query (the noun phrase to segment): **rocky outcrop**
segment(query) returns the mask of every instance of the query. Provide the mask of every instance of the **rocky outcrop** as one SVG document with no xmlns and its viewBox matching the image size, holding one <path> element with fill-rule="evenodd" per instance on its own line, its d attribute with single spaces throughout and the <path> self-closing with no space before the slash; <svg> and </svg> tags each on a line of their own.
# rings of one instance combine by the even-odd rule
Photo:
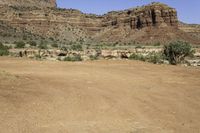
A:
<svg viewBox="0 0 200 133">
<path fill-rule="evenodd" d="M 39 7 L 43 7 L 41 8 L 46 7 L 56 7 L 56 0 L 0 0 L 0 5 L 14 6 L 27 7 L 34 7 L 32 6 Z"/>
<path fill-rule="evenodd" d="M 103 22 L 103 26 L 115 26 L 117 27 L 122 26 L 126 26 L 131 28 L 132 29 L 140 29 L 146 27 L 155 27 L 172 26 L 176 28 L 177 28 L 178 21 L 177 16 L 177 11 L 173 8 L 169 7 L 166 5 L 159 3 L 152 3 L 152 4 L 145 6 L 141 7 L 118 12 L 111 12 L 105 15 L 104 16 Z"/>
<path fill-rule="evenodd" d="M 150 48 L 138 48 L 126 50 L 101 50 L 89 49 L 82 51 L 75 51 L 71 50 L 65 51 L 57 49 L 10 49 L 10 51 L 8 52 L 12 53 L 13 56 L 20 57 L 25 57 L 39 59 L 52 60 L 56 61 L 57 60 L 63 60 L 67 57 L 70 57 L 79 56 L 84 60 L 104 59 L 130 59 L 131 55 L 137 55 L 149 58 L 149 56 L 150 56 L 161 53 L 164 50 L 161 48 L 152 48 L 148 47 Z M 185 63 L 185 65 L 196 66 L 200 66 L 200 49 L 196 48 L 195 51 L 194 57 L 192 58 L 186 58 Z M 163 60 L 163 63 L 168 63 L 168 61 Z"/>
</svg>

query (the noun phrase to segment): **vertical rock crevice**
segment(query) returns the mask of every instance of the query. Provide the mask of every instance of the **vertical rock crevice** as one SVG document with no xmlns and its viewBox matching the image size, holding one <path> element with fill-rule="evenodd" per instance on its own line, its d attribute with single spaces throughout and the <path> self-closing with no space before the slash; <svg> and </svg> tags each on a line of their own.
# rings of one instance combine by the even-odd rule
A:
<svg viewBox="0 0 200 133">
<path fill-rule="evenodd" d="M 136 25 L 137 29 L 141 29 L 142 27 L 142 23 L 140 17 L 137 17 L 137 24 Z"/>
<path fill-rule="evenodd" d="M 156 26 L 156 16 L 154 8 L 152 11 L 151 9 L 151 13 L 152 23 L 153 26 Z"/>
</svg>

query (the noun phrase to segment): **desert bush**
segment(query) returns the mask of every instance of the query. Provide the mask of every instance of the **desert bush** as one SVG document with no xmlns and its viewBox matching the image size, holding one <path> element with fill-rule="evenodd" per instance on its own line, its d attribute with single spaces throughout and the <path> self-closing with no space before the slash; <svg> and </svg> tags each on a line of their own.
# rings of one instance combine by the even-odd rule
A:
<svg viewBox="0 0 200 133">
<path fill-rule="evenodd" d="M 39 49 L 48 49 L 47 44 L 47 43 L 43 41 L 42 40 L 38 46 Z"/>
<path fill-rule="evenodd" d="M 21 41 L 17 41 L 19 42 L 14 42 L 15 44 L 15 48 L 24 48 L 25 46 L 25 42 Z"/>
<path fill-rule="evenodd" d="M 72 45 L 71 48 L 72 50 L 77 51 L 82 51 L 83 49 L 82 45 L 78 44 L 74 45 Z"/>
<path fill-rule="evenodd" d="M 9 51 L 7 50 L 10 49 L 6 46 L 4 46 L 0 41 L 0 56 L 4 56 L 9 55 Z"/>
<path fill-rule="evenodd" d="M 90 60 L 97 60 L 98 58 L 98 56 L 96 55 L 91 55 L 89 56 Z"/>
<path fill-rule="evenodd" d="M 146 61 L 146 57 L 140 54 L 138 54 L 134 53 L 130 55 L 128 59 L 133 60 L 137 60 Z"/>
<path fill-rule="evenodd" d="M 176 42 L 172 42 L 168 45 L 165 45 L 164 48 L 164 55 L 165 55 L 167 60 L 169 60 L 170 64 L 176 65 L 177 64 L 182 62 L 185 58 L 186 57 L 192 55 L 193 55 L 194 51 L 193 52 L 192 47 L 189 43 L 181 41 L 174 41 Z"/>
<path fill-rule="evenodd" d="M 23 35 L 23 40 L 27 40 L 28 37 L 25 35 Z"/>
<path fill-rule="evenodd" d="M 39 60 L 40 59 L 42 58 L 41 55 L 37 54 L 35 55 L 35 59 Z"/>
<path fill-rule="evenodd" d="M 63 45 L 60 49 L 60 50 L 67 51 L 68 51 L 68 47 L 64 46 Z"/>
<path fill-rule="evenodd" d="M 80 44 L 83 44 L 84 42 L 84 38 L 81 37 L 79 40 Z"/>
<path fill-rule="evenodd" d="M 149 53 L 149 54 L 145 56 L 141 54 L 134 53 L 127 59 L 133 60 L 137 60 L 150 62 L 156 64 L 162 63 L 163 61 L 163 54 L 161 53 Z"/>
<path fill-rule="evenodd" d="M 57 48 L 58 48 L 58 44 L 54 43 L 50 45 L 52 46 L 50 47 Z"/>
<path fill-rule="evenodd" d="M 29 42 L 30 46 L 36 47 L 37 46 L 37 42 L 33 41 L 31 41 Z"/>
<path fill-rule="evenodd" d="M 153 45 L 155 46 L 161 46 L 161 44 L 162 43 L 158 42 Z"/>
<path fill-rule="evenodd" d="M 82 61 L 82 59 L 80 55 L 75 55 L 73 56 L 69 57 L 71 56 L 65 57 L 63 61 L 72 61 L 73 62 L 78 61 Z"/>
<path fill-rule="evenodd" d="M 145 47 L 139 45 L 134 48 L 136 49 L 144 49 Z"/>
<path fill-rule="evenodd" d="M 155 64 L 159 64 L 163 62 L 163 58 L 164 58 L 162 53 L 151 53 L 146 57 L 147 59 L 147 61 Z"/>
<path fill-rule="evenodd" d="M 54 38 L 50 37 L 49 39 L 52 41 L 54 41 Z"/>
</svg>

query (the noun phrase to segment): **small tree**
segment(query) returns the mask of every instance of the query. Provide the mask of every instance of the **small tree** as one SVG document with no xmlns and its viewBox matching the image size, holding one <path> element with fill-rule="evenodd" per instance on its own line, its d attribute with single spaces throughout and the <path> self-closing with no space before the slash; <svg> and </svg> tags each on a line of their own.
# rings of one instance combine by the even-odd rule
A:
<svg viewBox="0 0 200 133">
<path fill-rule="evenodd" d="M 181 41 L 174 41 L 176 42 L 172 42 L 168 45 L 165 45 L 164 48 L 164 54 L 171 64 L 175 65 L 182 62 L 185 58 L 186 57 L 191 55 L 195 52 L 192 50 L 192 46 L 189 43 Z"/>
</svg>

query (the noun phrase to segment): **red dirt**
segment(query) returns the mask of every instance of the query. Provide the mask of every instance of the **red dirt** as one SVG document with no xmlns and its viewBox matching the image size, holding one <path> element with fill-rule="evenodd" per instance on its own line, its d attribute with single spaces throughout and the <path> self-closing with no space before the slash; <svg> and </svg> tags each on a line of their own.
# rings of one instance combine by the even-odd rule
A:
<svg viewBox="0 0 200 133">
<path fill-rule="evenodd" d="M 200 68 L 163 65 L 157 65 L 135 61 L 104 61 L 82 62 L 75 63 L 65 62 L 36 61 L 25 59 L 9 58 L 7 57 L 0 57 L 0 132 L 5 133 L 200 133 Z"/>
</svg>

